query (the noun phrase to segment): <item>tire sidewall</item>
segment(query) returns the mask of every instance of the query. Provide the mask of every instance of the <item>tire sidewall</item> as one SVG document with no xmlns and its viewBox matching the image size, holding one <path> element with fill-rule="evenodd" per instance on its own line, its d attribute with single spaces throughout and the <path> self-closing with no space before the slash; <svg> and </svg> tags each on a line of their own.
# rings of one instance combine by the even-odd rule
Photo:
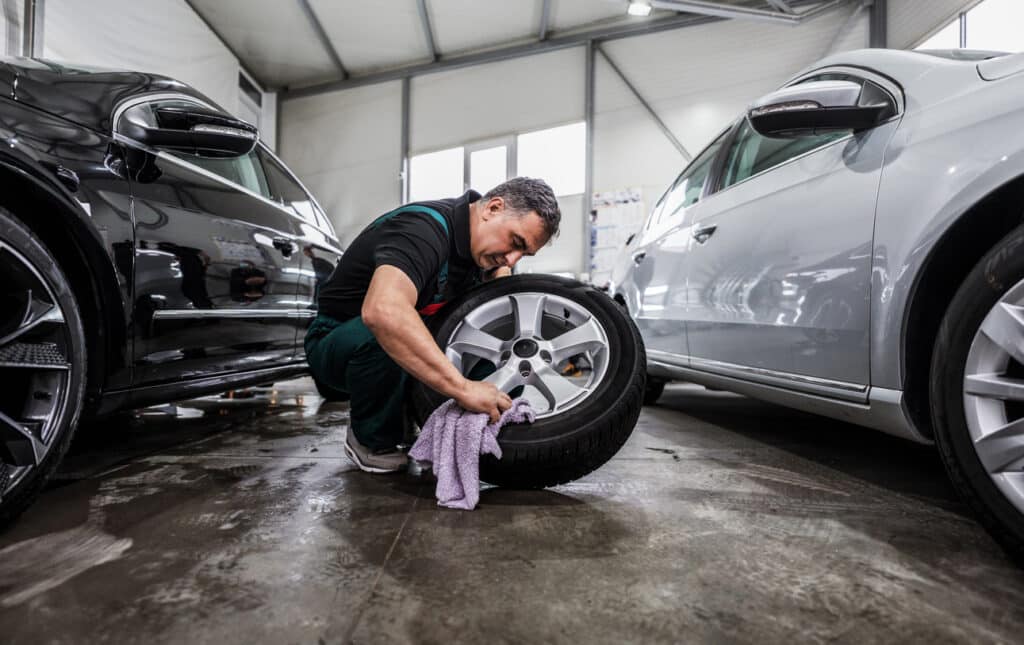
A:
<svg viewBox="0 0 1024 645">
<path fill-rule="evenodd" d="M 10 521 L 30 504 L 57 467 L 68 448 L 82 410 L 86 387 L 87 355 L 84 328 L 80 311 L 69 282 L 56 259 L 26 225 L 7 210 L 0 206 L 0 237 L 28 259 L 53 292 L 60 306 L 68 333 L 70 344 L 68 360 L 72 365 L 68 386 L 67 399 L 59 412 L 60 418 L 53 431 L 50 447 L 42 462 L 24 477 L 16 487 L 6 492 L 0 510 L 0 522 Z"/>
<path fill-rule="evenodd" d="M 1024 278 L 1024 225 L 997 243 L 967 277 L 951 303 L 940 328 L 932 362 L 931 394 L 933 419 L 937 444 L 944 463 L 954 483 L 996 538 L 1016 553 L 1024 553 L 1024 515 L 1009 501 L 991 478 L 977 455 L 966 421 L 963 386 L 967 357 L 972 343 L 985 317 L 1008 290 Z"/>
<path fill-rule="evenodd" d="M 563 413 L 538 420 L 532 424 L 509 424 L 502 427 L 498 438 L 503 449 L 571 439 L 576 436 L 588 433 L 604 412 L 619 405 L 637 371 L 644 373 L 645 361 L 642 341 L 631 319 L 623 313 L 620 307 L 604 293 L 577 281 L 555 276 L 522 275 L 503 278 L 477 287 L 449 304 L 430 319 L 428 327 L 442 350 L 456 328 L 470 312 L 489 301 L 524 292 L 539 292 L 566 298 L 586 308 L 602 324 L 609 341 L 609 361 L 605 378 L 585 400 Z M 418 383 L 413 383 L 412 399 L 417 418 L 421 424 L 444 399 L 441 395 Z"/>
</svg>

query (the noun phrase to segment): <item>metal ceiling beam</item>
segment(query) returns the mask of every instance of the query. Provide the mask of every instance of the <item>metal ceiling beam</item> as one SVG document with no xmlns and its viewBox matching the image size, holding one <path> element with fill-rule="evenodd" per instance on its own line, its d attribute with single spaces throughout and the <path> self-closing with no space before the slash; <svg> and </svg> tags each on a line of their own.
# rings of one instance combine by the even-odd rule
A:
<svg viewBox="0 0 1024 645">
<path fill-rule="evenodd" d="M 604 59 L 615 73 L 626 86 L 645 109 L 663 133 L 687 162 L 691 160 L 692 156 L 653 109 L 600 45 L 596 45 L 595 49 Z"/>
<path fill-rule="evenodd" d="M 228 51 L 231 54 L 235 57 L 238 62 L 240 67 L 255 83 L 261 91 L 266 92 L 269 88 L 261 81 L 257 75 L 253 74 L 251 70 L 247 68 L 243 62 L 243 58 L 234 50 L 220 33 L 205 17 L 196 7 L 194 0 L 184 0 L 194 13 L 206 26 Z"/>
<path fill-rule="evenodd" d="M 794 13 L 794 10 L 783 0 L 766 0 L 767 3 L 779 11 L 786 13 Z"/>
<path fill-rule="evenodd" d="M 433 61 L 437 61 L 440 55 L 435 42 L 433 34 L 426 4 L 426 0 L 417 0 L 418 8 L 422 26 Z"/>
<path fill-rule="evenodd" d="M 308 0 L 297 0 L 300 6 L 311 26 L 312 26 L 328 55 L 336 67 L 341 73 L 342 78 L 348 78 L 349 75 L 340 58 L 333 44 L 315 13 Z"/>
<path fill-rule="evenodd" d="M 546 40 L 548 29 L 550 16 L 551 0 L 542 0 L 542 7 L 539 34 L 539 40 L 542 41 Z"/>
<path fill-rule="evenodd" d="M 45 0 L 25 0 L 23 20 L 23 26 L 22 55 L 28 57 L 43 57 L 43 33 Z"/>
<path fill-rule="evenodd" d="M 821 14 L 849 1 L 850 0 L 828 0 L 802 13 L 788 13 L 777 11 L 769 11 L 734 5 L 730 5 L 704 0 L 651 0 L 650 3 L 653 8 L 712 16 L 723 18 L 750 19 L 795 25 Z"/>
<path fill-rule="evenodd" d="M 661 19 L 585 31 L 559 37 L 549 38 L 541 42 L 532 42 L 489 51 L 463 55 L 451 58 L 443 58 L 435 62 L 413 65 L 376 73 L 299 88 L 287 88 L 281 92 L 285 100 L 397 80 L 410 77 L 544 53 L 585 45 L 588 41 L 602 42 L 717 22 L 722 19 L 708 16 L 679 15 Z"/>
<path fill-rule="evenodd" d="M 869 29 L 869 47 L 884 48 L 888 46 L 887 19 L 887 0 L 874 0 L 870 8 Z"/>
</svg>

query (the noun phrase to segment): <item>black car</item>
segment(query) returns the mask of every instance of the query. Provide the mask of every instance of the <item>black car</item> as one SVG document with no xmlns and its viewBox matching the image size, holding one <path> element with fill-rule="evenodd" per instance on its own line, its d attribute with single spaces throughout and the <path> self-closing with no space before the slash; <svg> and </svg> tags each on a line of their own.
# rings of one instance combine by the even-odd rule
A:
<svg viewBox="0 0 1024 645">
<path fill-rule="evenodd" d="M 71 68 L 37 60 L 0 60 L 0 280 L 0 521 L 14 517 L 35 497 L 66 451 L 79 418 L 289 377 L 307 369 L 301 343 L 304 330 L 315 313 L 316 287 L 334 267 L 341 253 L 336 235 L 320 207 L 285 165 L 258 141 L 256 128 L 233 117 L 203 95 L 181 82 L 152 74 Z"/>
</svg>

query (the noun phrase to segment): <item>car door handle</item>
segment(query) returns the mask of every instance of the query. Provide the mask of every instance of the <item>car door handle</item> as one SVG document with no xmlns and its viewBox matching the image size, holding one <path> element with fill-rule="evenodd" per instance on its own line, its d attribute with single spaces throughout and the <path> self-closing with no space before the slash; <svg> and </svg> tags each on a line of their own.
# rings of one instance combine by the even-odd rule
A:
<svg viewBox="0 0 1024 645">
<path fill-rule="evenodd" d="M 639 252 L 632 255 L 632 258 L 635 264 L 640 265 L 638 264 L 642 263 L 646 256 L 646 252 Z"/>
<path fill-rule="evenodd" d="M 272 239 L 273 246 L 279 250 L 284 257 L 288 258 L 294 252 L 294 245 L 290 239 L 282 237 L 277 237 Z"/>
<path fill-rule="evenodd" d="M 703 244 L 707 242 L 709 238 L 713 235 L 717 228 L 717 225 L 708 225 L 694 229 L 692 236 L 699 244 Z"/>
</svg>

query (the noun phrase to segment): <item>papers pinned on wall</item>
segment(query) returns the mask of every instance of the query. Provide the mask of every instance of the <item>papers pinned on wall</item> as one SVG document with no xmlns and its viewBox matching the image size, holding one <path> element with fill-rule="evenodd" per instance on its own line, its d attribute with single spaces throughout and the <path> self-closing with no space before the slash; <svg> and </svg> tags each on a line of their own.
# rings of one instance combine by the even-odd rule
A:
<svg viewBox="0 0 1024 645">
<path fill-rule="evenodd" d="M 590 235 L 590 283 L 598 287 L 603 287 L 608 283 L 619 252 L 624 246 L 629 236 L 639 231 L 647 214 L 640 187 L 612 191 L 594 193 L 592 199 Z"/>
</svg>

